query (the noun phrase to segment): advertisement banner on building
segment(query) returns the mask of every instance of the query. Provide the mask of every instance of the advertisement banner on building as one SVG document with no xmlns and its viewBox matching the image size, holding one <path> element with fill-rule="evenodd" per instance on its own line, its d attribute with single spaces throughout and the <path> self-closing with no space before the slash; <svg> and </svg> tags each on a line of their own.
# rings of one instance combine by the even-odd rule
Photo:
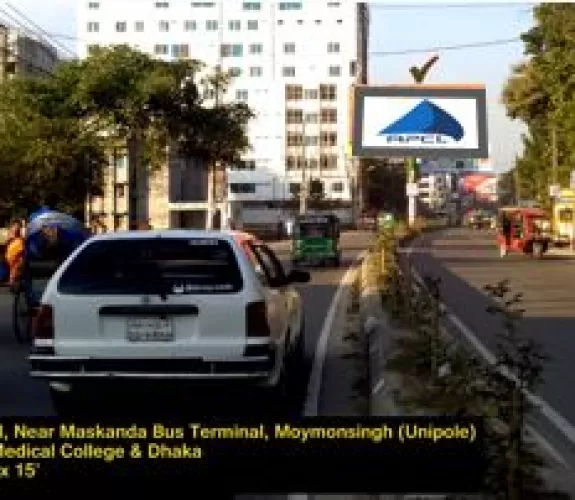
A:
<svg viewBox="0 0 575 500">
<path fill-rule="evenodd" d="M 497 176 L 493 174 L 481 173 L 477 173 L 475 174 L 469 174 L 461 176 L 459 182 L 459 191 L 463 197 L 472 197 L 478 200 L 492 202 L 497 200 Z"/>
<path fill-rule="evenodd" d="M 414 85 L 410 86 L 358 86 L 354 88 L 353 106 L 354 106 L 352 138 L 353 157 L 481 158 L 486 158 L 489 154 L 488 150 L 485 87 L 480 85 Z"/>
</svg>

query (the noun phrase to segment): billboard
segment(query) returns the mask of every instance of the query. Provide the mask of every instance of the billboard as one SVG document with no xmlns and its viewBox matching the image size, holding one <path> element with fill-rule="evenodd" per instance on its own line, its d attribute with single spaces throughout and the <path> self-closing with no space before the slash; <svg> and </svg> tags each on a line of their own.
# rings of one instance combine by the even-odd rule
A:
<svg viewBox="0 0 575 500">
<path fill-rule="evenodd" d="M 463 197 L 472 197 L 478 200 L 491 202 L 497 200 L 497 177 L 495 174 L 479 173 L 471 173 L 460 177 L 459 191 Z"/>
<path fill-rule="evenodd" d="M 480 85 L 463 85 L 457 86 L 435 85 L 414 85 L 410 86 L 357 86 L 352 89 L 353 101 L 352 156 L 357 157 L 477 158 L 485 158 L 489 157 L 487 134 L 486 99 L 485 87 Z"/>
</svg>

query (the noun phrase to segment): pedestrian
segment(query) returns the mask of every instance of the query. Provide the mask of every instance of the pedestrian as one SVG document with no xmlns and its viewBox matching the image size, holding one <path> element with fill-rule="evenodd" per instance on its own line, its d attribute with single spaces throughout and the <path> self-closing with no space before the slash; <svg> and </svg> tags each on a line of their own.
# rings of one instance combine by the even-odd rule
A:
<svg viewBox="0 0 575 500">
<path fill-rule="evenodd" d="M 25 242 L 22 233 L 22 224 L 18 221 L 14 221 L 11 225 L 8 236 L 4 258 L 8 268 L 8 283 L 11 288 L 15 287 L 19 281 L 24 261 L 24 256 Z"/>
</svg>

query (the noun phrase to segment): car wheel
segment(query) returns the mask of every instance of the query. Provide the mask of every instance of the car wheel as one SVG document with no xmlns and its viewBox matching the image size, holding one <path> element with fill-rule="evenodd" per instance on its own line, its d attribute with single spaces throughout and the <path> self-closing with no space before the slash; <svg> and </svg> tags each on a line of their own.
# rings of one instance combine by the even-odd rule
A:
<svg viewBox="0 0 575 500">
<path fill-rule="evenodd" d="M 15 338 L 18 343 L 25 343 L 29 342 L 31 335 L 31 312 L 26 299 L 25 293 L 18 291 L 14 296 L 12 316 L 13 322 L 13 327 Z"/>
<path fill-rule="evenodd" d="M 50 394 L 52 405 L 57 416 L 67 417 L 80 415 L 82 412 L 82 405 L 77 393 L 75 393 L 73 389 L 68 391 L 58 390 L 50 387 Z"/>
</svg>

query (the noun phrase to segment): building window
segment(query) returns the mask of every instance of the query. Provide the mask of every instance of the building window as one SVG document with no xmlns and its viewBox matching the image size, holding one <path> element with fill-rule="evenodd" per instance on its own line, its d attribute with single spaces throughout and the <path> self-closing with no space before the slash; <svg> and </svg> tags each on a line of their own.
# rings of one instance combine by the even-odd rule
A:
<svg viewBox="0 0 575 500">
<path fill-rule="evenodd" d="M 207 20 L 206 23 L 206 30 L 209 31 L 217 31 L 218 29 L 218 21 L 214 20 Z"/>
<path fill-rule="evenodd" d="M 356 76 L 357 72 L 357 62 L 355 61 L 351 61 L 349 66 L 350 70 L 350 76 Z"/>
<path fill-rule="evenodd" d="M 124 198 L 125 194 L 125 186 L 123 185 L 117 185 L 116 188 L 116 197 L 119 198 Z"/>
<path fill-rule="evenodd" d="M 221 46 L 221 52 L 220 52 L 222 57 L 241 57 L 243 54 L 243 46 L 240 44 L 225 44 Z"/>
<path fill-rule="evenodd" d="M 330 7 L 340 7 L 341 5 L 341 3 L 339 2 L 328 2 L 327 6 Z"/>
<path fill-rule="evenodd" d="M 184 21 L 184 30 L 187 31 L 193 31 L 197 29 L 197 24 L 195 20 L 188 20 Z"/>
<path fill-rule="evenodd" d="M 256 191 L 256 187 L 255 183 L 230 183 L 230 191 L 235 194 L 254 194 Z"/>
<path fill-rule="evenodd" d="M 88 22 L 87 25 L 87 31 L 90 32 L 99 32 L 99 23 L 97 22 Z"/>
<path fill-rule="evenodd" d="M 336 42 L 329 42 L 327 46 L 327 52 L 330 53 L 339 53 L 340 51 L 340 43 Z"/>
<path fill-rule="evenodd" d="M 302 123 L 303 118 L 303 114 L 302 110 L 290 109 L 288 109 L 286 113 L 286 124 L 298 124 Z"/>
<path fill-rule="evenodd" d="M 246 90 L 236 90 L 236 100 L 245 101 L 249 100 L 248 99 L 248 91 Z"/>
<path fill-rule="evenodd" d="M 288 54 L 292 54 L 295 53 L 295 43 L 285 43 L 283 47 L 284 51 L 284 53 Z"/>
<path fill-rule="evenodd" d="M 319 118 L 317 113 L 306 113 L 305 118 L 305 122 L 311 124 L 317 124 Z"/>
<path fill-rule="evenodd" d="M 291 156 L 286 156 L 285 167 L 286 165 L 286 170 L 292 170 L 295 168 L 296 164 L 296 159 L 295 157 L 290 155 Z"/>
<path fill-rule="evenodd" d="M 339 66 L 330 66 L 329 69 L 329 76 L 332 77 L 337 77 L 341 76 L 341 67 Z"/>
<path fill-rule="evenodd" d="M 127 28 L 127 23 L 123 21 L 119 22 L 116 22 L 115 24 L 115 28 L 116 32 L 126 32 Z"/>
<path fill-rule="evenodd" d="M 321 20 L 315 20 L 315 24 L 319 25 L 320 23 L 321 25 Z"/>
<path fill-rule="evenodd" d="M 263 45 L 261 44 L 250 44 L 249 49 L 249 53 L 252 54 L 261 54 L 263 51 Z"/>
<path fill-rule="evenodd" d="M 168 55 L 168 45 L 162 44 L 156 44 L 154 48 L 154 53 L 157 55 Z"/>
<path fill-rule="evenodd" d="M 333 124 L 337 123 L 337 110 L 333 108 L 325 108 L 321 110 L 320 118 L 320 122 L 323 124 Z"/>
<path fill-rule="evenodd" d="M 335 169 L 337 168 L 338 160 L 338 156 L 336 155 L 320 155 L 320 167 L 323 169 Z"/>
<path fill-rule="evenodd" d="M 302 134 L 295 132 L 288 132 L 287 135 L 286 139 L 286 143 L 288 147 L 293 147 L 302 146 L 303 144 L 303 138 Z"/>
<path fill-rule="evenodd" d="M 286 85 L 285 91 L 286 95 L 286 100 L 291 101 L 297 101 L 302 100 L 303 96 L 303 87 L 300 85 Z"/>
<path fill-rule="evenodd" d="M 144 30 L 144 22 L 142 21 L 136 21 L 134 25 L 135 31 L 138 32 L 143 32 Z"/>
<path fill-rule="evenodd" d="M 298 195 L 300 191 L 300 183 L 290 183 L 289 186 L 289 190 L 291 195 Z"/>
<path fill-rule="evenodd" d="M 88 8 L 93 10 L 95 9 L 99 9 L 100 4 L 98 3 L 100 2 L 88 2 Z"/>
<path fill-rule="evenodd" d="M 247 29 L 250 30 L 258 30 L 258 21 L 256 20 L 248 20 L 247 23 Z"/>
<path fill-rule="evenodd" d="M 306 136 L 304 141 L 306 146 L 317 146 L 319 141 L 318 136 Z"/>
<path fill-rule="evenodd" d="M 238 67 L 230 67 L 229 70 L 230 75 L 235 78 L 240 77 L 242 74 L 242 69 Z"/>
<path fill-rule="evenodd" d="M 284 21 L 282 20 L 278 20 L 277 23 L 279 25 L 283 25 L 284 23 Z"/>
<path fill-rule="evenodd" d="M 319 160 L 316 158 L 309 158 L 307 162 L 307 168 L 310 169 L 317 169 L 319 165 Z"/>
<path fill-rule="evenodd" d="M 321 135 L 321 146 L 328 147 L 338 146 L 337 145 L 337 133 L 335 132 L 322 132 Z"/>
<path fill-rule="evenodd" d="M 189 58 L 189 45 L 187 44 L 180 44 L 178 45 L 172 45 L 172 57 L 177 58 Z"/>
<path fill-rule="evenodd" d="M 324 84 L 320 85 L 320 99 L 323 100 L 333 101 L 336 100 L 337 96 L 337 87 L 334 85 L 329 85 Z"/>
<path fill-rule="evenodd" d="M 99 46 L 98 44 L 91 44 L 93 45 L 88 45 L 87 50 L 88 54 L 90 55 L 94 54 L 97 50 Z"/>
<path fill-rule="evenodd" d="M 241 29 L 241 21 L 237 20 L 230 20 L 228 23 L 228 29 L 231 31 L 240 31 Z"/>
<path fill-rule="evenodd" d="M 279 10 L 301 10 L 302 8 L 302 3 L 300 2 L 280 2 L 279 5 Z"/>
<path fill-rule="evenodd" d="M 334 193 L 342 193 L 344 190 L 344 184 L 341 182 L 336 182 L 331 184 L 331 191 Z"/>
<path fill-rule="evenodd" d="M 249 72 L 250 77 L 261 77 L 263 73 L 263 71 L 262 67 L 250 67 Z"/>
<path fill-rule="evenodd" d="M 163 32 L 167 32 L 169 31 L 170 23 L 167 21 L 159 21 L 158 25 L 159 27 L 159 31 Z"/>
<path fill-rule="evenodd" d="M 318 99 L 318 90 L 314 89 L 306 89 L 304 95 L 305 95 L 305 99 L 314 100 Z"/>
<path fill-rule="evenodd" d="M 256 164 L 255 160 L 243 160 L 233 169 L 238 170 L 255 170 L 256 166 Z"/>
<path fill-rule="evenodd" d="M 343 22 L 340 18 L 338 21 L 337 19 L 337 24 L 343 24 Z"/>
<path fill-rule="evenodd" d="M 243 10 L 252 11 L 261 10 L 261 2 L 244 2 L 243 5 Z"/>
<path fill-rule="evenodd" d="M 155 5 L 156 8 L 168 8 L 169 6 L 169 2 L 156 2 Z"/>
<path fill-rule="evenodd" d="M 303 24 L 303 20 L 299 19 L 301 20 L 297 20 L 297 23 L 298 25 L 302 25 Z"/>
<path fill-rule="evenodd" d="M 215 2 L 192 2 L 191 4 L 192 8 L 208 8 L 213 7 L 215 6 Z"/>
<path fill-rule="evenodd" d="M 295 67 L 283 67 L 282 72 L 283 77 L 295 77 Z"/>
</svg>

